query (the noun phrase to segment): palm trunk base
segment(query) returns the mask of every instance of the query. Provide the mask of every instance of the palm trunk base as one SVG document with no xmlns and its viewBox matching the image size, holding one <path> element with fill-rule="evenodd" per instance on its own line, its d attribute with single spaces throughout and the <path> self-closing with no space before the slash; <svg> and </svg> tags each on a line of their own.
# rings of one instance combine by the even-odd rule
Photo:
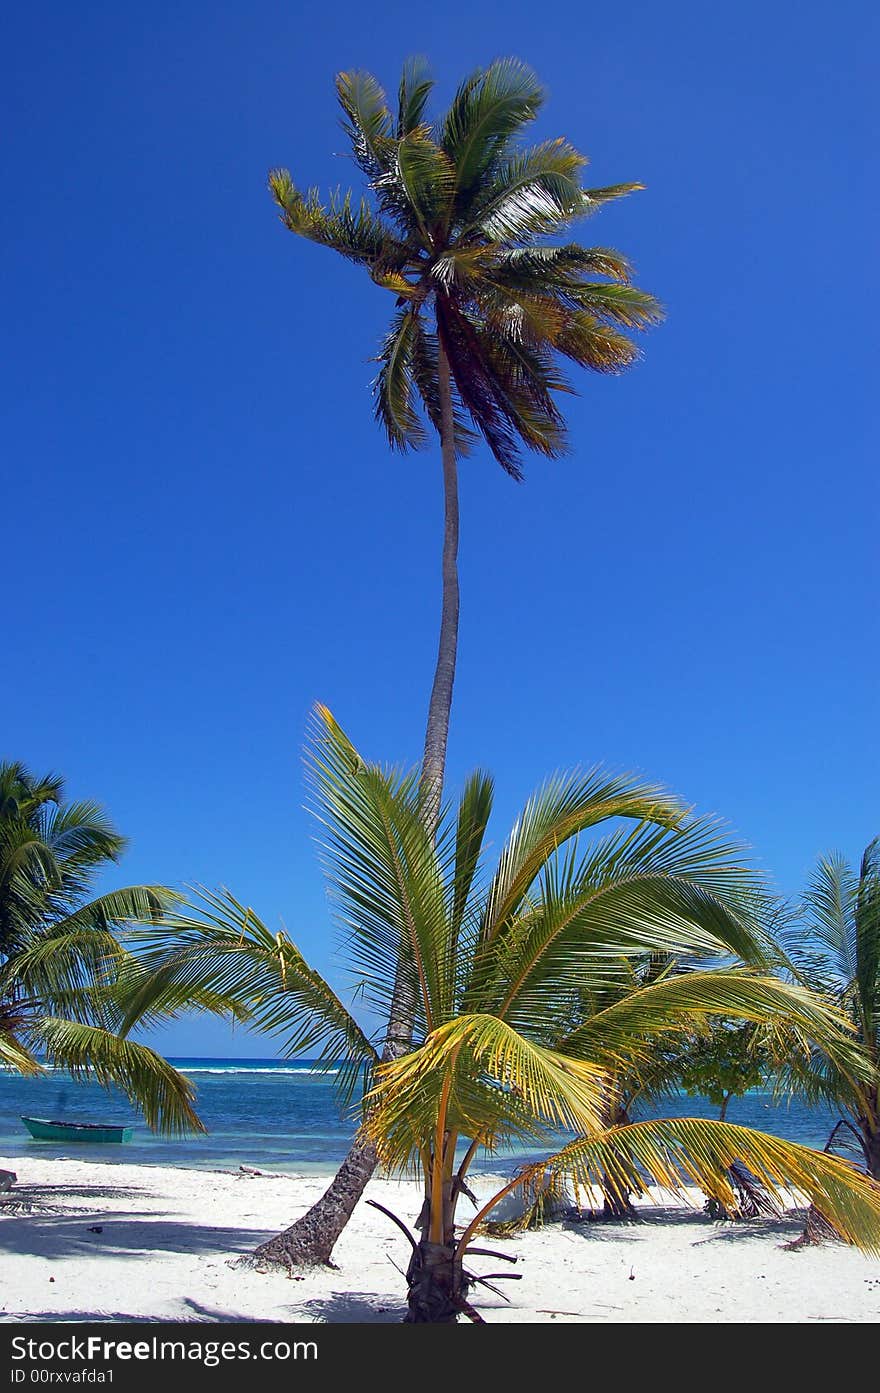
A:
<svg viewBox="0 0 880 1393">
<path fill-rule="evenodd" d="M 376 1151 L 371 1143 L 355 1142 L 330 1185 L 320 1199 L 294 1224 L 259 1246 L 246 1261 L 248 1265 L 263 1267 L 272 1266 L 290 1269 L 295 1267 L 332 1266 L 331 1256 L 335 1246 L 377 1165 Z"/>
<path fill-rule="evenodd" d="M 454 1245 L 442 1245 L 423 1240 L 414 1253 L 407 1272 L 408 1292 L 408 1311 L 403 1323 L 455 1323 L 461 1313 L 467 1311 L 467 1291 L 470 1284 L 463 1270 L 461 1261 L 456 1259 Z"/>
</svg>

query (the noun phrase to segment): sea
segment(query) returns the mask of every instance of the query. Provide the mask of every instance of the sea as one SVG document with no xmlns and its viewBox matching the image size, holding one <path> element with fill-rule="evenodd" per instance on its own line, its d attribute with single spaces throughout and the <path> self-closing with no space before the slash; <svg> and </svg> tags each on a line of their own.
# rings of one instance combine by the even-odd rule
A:
<svg viewBox="0 0 880 1393">
<path fill-rule="evenodd" d="M 242 1166 L 288 1174 L 331 1174 L 345 1155 L 357 1126 L 357 1106 L 341 1107 L 335 1087 L 335 1071 L 327 1071 L 314 1060 L 190 1058 L 170 1060 L 196 1087 L 196 1109 L 208 1130 L 206 1135 L 171 1138 L 153 1134 L 122 1093 L 93 1084 L 75 1082 L 66 1072 L 55 1070 L 28 1079 L 10 1071 L 0 1071 L 0 1156 L 11 1159 L 35 1155 L 237 1171 Z M 767 1093 L 755 1091 L 731 1102 L 726 1120 L 822 1149 L 837 1117 L 825 1107 L 810 1107 L 798 1101 L 777 1102 Z M 44 1142 L 31 1139 L 20 1119 L 22 1115 L 58 1120 L 133 1124 L 132 1140 L 122 1145 Z M 717 1117 L 717 1109 L 705 1099 L 680 1096 L 636 1114 L 637 1118 L 663 1115 Z M 482 1168 L 510 1172 L 525 1161 L 538 1158 L 540 1152 L 519 1148 L 482 1159 Z"/>
</svg>

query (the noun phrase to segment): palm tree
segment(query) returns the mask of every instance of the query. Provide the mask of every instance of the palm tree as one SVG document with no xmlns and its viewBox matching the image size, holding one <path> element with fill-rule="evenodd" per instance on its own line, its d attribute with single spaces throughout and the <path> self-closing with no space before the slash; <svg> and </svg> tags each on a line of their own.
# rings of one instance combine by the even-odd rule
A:
<svg viewBox="0 0 880 1393">
<path fill-rule="evenodd" d="M 566 431 L 557 395 L 571 391 L 560 360 L 604 374 L 620 374 L 639 357 L 629 333 L 644 329 L 662 317 L 658 300 L 632 286 L 632 265 L 616 250 L 548 239 L 565 237 L 570 223 L 643 186 L 635 182 L 585 190 L 580 180 L 587 159 L 561 137 L 524 148 L 521 137 L 544 103 L 544 91 L 530 68 L 509 58 L 475 71 L 461 83 L 445 116 L 431 125 L 425 117 L 433 82 L 422 60 L 410 60 L 403 69 L 395 113 L 376 79 L 364 71 L 339 73 L 336 88 L 355 162 L 365 177 L 369 194 L 358 201 L 337 192 L 326 205 L 314 189 L 303 195 L 286 169 L 271 171 L 269 185 L 287 229 L 358 264 L 394 298 L 395 312 L 378 357 L 374 410 L 392 449 L 404 451 L 425 446 L 432 430 L 439 438 L 444 492 L 441 617 L 438 652 L 428 711 L 420 785 L 423 817 L 432 830 L 439 816 L 456 664 L 459 617 L 459 513 L 457 461 L 480 436 L 509 477 L 522 478 L 521 448 L 554 458 L 566 449 Z M 320 1202 L 263 1253 L 264 1260 L 326 1261 L 376 1163 L 372 1149 L 356 1145 Z M 412 1005 L 401 979 L 390 1004 L 384 1054 L 389 1060 L 408 1049 L 412 1028 Z"/>
<path fill-rule="evenodd" d="M 204 1130 L 192 1108 L 192 1086 L 155 1052 L 117 1034 L 122 1020 L 115 991 L 119 966 L 128 964 L 129 979 L 137 969 L 119 942 L 118 932 L 134 923 L 156 921 L 178 898 L 161 886 L 134 886 L 87 898 L 97 876 L 119 858 L 126 844 L 94 802 L 65 803 L 63 781 L 55 775 L 37 779 L 21 762 L 0 764 L 0 1061 L 26 1074 L 41 1074 L 44 1061 L 67 1069 L 76 1077 L 116 1084 L 141 1108 L 150 1127 L 172 1132 Z"/>
<path fill-rule="evenodd" d="M 426 821 L 432 827 L 439 815 L 456 659 L 459 606 L 457 460 L 480 435 L 508 476 L 522 478 L 520 447 L 551 457 L 564 453 L 567 433 L 556 396 L 571 389 L 560 367 L 560 358 L 603 374 L 625 371 L 639 355 L 627 333 L 655 324 L 662 314 L 657 299 L 631 286 L 632 266 L 620 252 L 570 243 L 549 246 L 546 239 L 564 235 L 572 222 L 643 186 L 636 182 L 586 190 L 580 182 L 587 159 L 561 137 L 524 148 L 520 137 L 541 109 L 545 94 L 534 74 L 524 64 L 507 58 L 472 73 L 461 84 L 447 113 L 433 125 L 425 117 L 433 82 L 422 60 L 410 60 L 403 69 L 395 114 L 375 78 L 365 72 L 342 72 L 335 83 L 355 163 L 366 178 L 369 197 L 335 194 L 326 206 L 314 189 L 303 195 L 285 169 L 271 171 L 268 182 L 286 228 L 359 264 L 395 299 L 395 312 L 379 355 L 374 408 L 392 449 L 404 451 L 426 445 L 431 427 L 440 440 L 445 504 L 440 641 L 427 723 L 420 784 Z"/>
<path fill-rule="evenodd" d="M 812 1101 L 823 1100 L 842 1111 L 827 1145 L 835 1144 L 838 1134 L 848 1137 L 858 1151 L 870 1176 L 880 1181 L 880 1080 L 876 1071 L 880 1065 L 880 837 L 866 846 L 857 872 L 842 855 L 833 854 L 819 861 L 804 896 L 803 919 L 791 934 L 790 953 L 804 980 L 829 997 L 848 1017 L 875 1072 L 866 1078 L 852 1077 L 819 1052 L 797 1069 L 792 1082 Z"/>
<path fill-rule="evenodd" d="M 623 1196 L 649 1178 L 674 1190 L 695 1181 L 733 1210 L 737 1202 L 727 1172 L 738 1158 L 776 1195 L 786 1183 L 806 1192 L 851 1240 L 880 1250 L 880 1189 L 843 1160 L 727 1123 L 689 1119 L 628 1123 L 607 1116 L 618 1076 L 651 1067 L 658 1041 L 676 1041 L 712 1016 L 780 1022 L 826 1050 L 842 1071 L 866 1069 L 838 1011 L 810 991 L 766 972 L 775 950 L 760 928 L 761 886 L 714 824 L 688 815 L 663 789 L 598 769 L 550 779 L 527 804 L 489 874 L 482 849 L 492 806 L 492 780 L 478 773 L 467 782 L 455 818 L 441 817 L 435 838 L 423 824 L 416 772 L 401 774 L 365 764 L 327 712 L 319 709 L 311 760 L 326 863 L 360 993 L 378 1014 L 388 1013 L 398 961 L 409 963 L 415 985 L 414 1048 L 397 1060 L 380 1063 L 376 1045 L 284 934 L 275 935 L 231 895 L 208 895 L 200 914 L 172 912 L 163 926 L 143 932 L 146 974 L 130 1002 L 130 1016 L 175 1014 L 193 991 L 223 996 L 258 1027 L 280 1035 L 285 1051 L 319 1047 L 326 1061 L 340 1063 L 343 1093 L 350 1098 L 359 1069 L 368 1073 L 362 1128 L 389 1169 L 416 1169 L 424 1181 L 424 1201 L 407 1276 L 410 1321 L 448 1321 L 473 1312 L 467 1294 L 476 1277 L 463 1265 L 474 1238 L 502 1194 L 522 1186 L 558 1185 L 569 1176 L 584 1190 L 599 1185 Z M 556 1146 L 552 1156 L 524 1169 L 462 1228 L 455 1218 L 474 1158 L 513 1139 Z M 635 985 L 631 969 L 661 955 L 690 968 Z M 559 1149 L 560 1130 L 575 1138 Z"/>
</svg>

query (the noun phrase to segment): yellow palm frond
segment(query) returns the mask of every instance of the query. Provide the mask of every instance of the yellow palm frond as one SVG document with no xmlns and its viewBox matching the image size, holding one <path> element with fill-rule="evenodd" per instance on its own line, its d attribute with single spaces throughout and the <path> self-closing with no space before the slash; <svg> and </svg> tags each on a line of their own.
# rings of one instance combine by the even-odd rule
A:
<svg viewBox="0 0 880 1393">
<path fill-rule="evenodd" d="M 880 1256 L 880 1185 L 841 1158 L 741 1126 L 703 1119 L 679 1118 L 641 1122 L 613 1128 L 576 1141 L 524 1173 L 524 1179 L 558 1185 L 565 1178 L 586 1191 L 597 1185 L 623 1196 L 649 1181 L 680 1195 L 690 1184 L 719 1200 L 733 1214 L 737 1202 L 726 1172 L 735 1161 L 741 1162 L 780 1204 L 804 1195 L 846 1240 L 871 1253 Z"/>
<path fill-rule="evenodd" d="M 572 1059 L 532 1042 L 493 1015 L 466 1015 L 455 1018 L 431 1033 L 420 1048 L 378 1069 L 376 1085 L 366 1100 L 369 1106 L 365 1127 L 386 1165 L 396 1170 L 410 1164 L 436 1130 L 438 1117 L 446 1128 L 471 1136 L 502 1133 L 545 1137 L 548 1129 L 594 1132 L 599 1126 L 606 1072 L 590 1062 Z"/>
</svg>

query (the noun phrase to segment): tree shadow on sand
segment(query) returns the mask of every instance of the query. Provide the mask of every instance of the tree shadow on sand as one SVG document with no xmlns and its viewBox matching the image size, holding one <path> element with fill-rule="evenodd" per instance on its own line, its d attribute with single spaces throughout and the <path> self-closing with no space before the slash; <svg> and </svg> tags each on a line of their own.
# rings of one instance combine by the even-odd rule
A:
<svg viewBox="0 0 880 1393">
<path fill-rule="evenodd" d="M 332 1292 L 328 1296 L 311 1299 L 296 1306 L 293 1310 L 294 1314 L 302 1313 L 319 1323 L 401 1323 L 407 1307 L 391 1298 L 363 1292 Z"/>
<path fill-rule="evenodd" d="M 248 1251 L 266 1238 L 266 1230 L 247 1230 L 236 1227 L 215 1227 L 171 1220 L 140 1211 L 104 1215 L 99 1211 L 80 1212 L 74 1214 L 33 1214 L 24 1217 L 10 1216 L 0 1223 L 0 1251 L 50 1259 L 92 1252 L 133 1257 L 167 1252 L 194 1255 L 215 1254 L 224 1258 Z"/>
<path fill-rule="evenodd" d="M 713 1220 L 701 1210 L 672 1205 L 657 1205 L 640 1208 L 632 1219 L 566 1219 L 561 1223 L 564 1230 L 587 1239 L 623 1241 L 640 1239 L 653 1227 L 672 1228 L 690 1226 L 699 1231 L 693 1240 L 694 1245 L 719 1241 L 739 1242 L 763 1238 L 788 1239 L 803 1226 L 806 1211 L 790 1210 L 780 1217 L 761 1217 L 739 1220 Z"/>
<path fill-rule="evenodd" d="M 120 1322 L 153 1325 L 167 1318 L 127 1312 L 101 1310 L 83 1311 L 23 1311 L 5 1311 L 0 1316 L 0 1323 L 25 1320 L 31 1322 L 45 1321 L 55 1323 L 111 1323 Z M 199 1325 L 209 1323 L 228 1323 L 245 1324 L 260 1323 L 257 1319 L 234 1312 L 221 1311 L 187 1298 L 181 1303 L 193 1314 L 174 1314 L 173 1325 Z M 173 1335 L 162 1337 L 172 1339 Z"/>
</svg>

